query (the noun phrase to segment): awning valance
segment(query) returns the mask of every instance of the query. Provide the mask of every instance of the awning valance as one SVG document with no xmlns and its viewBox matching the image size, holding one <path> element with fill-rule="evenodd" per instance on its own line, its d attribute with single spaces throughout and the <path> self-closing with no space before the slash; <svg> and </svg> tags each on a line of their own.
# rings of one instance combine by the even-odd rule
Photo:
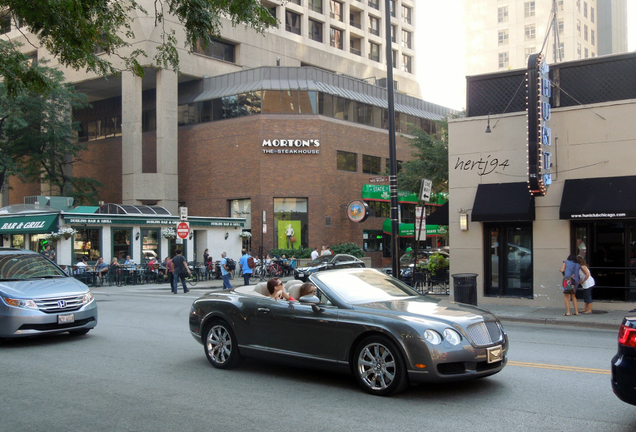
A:
<svg viewBox="0 0 636 432">
<path fill-rule="evenodd" d="M 447 226 L 434 225 L 426 224 L 426 237 L 438 236 L 442 236 L 448 234 L 448 230 Z M 411 223 L 399 223 L 399 236 L 405 238 L 415 238 L 415 224 Z M 390 235 L 391 233 L 391 219 L 386 219 L 383 223 L 383 232 Z M 422 240 L 424 237 L 424 232 L 422 232 Z"/>
<path fill-rule="evenodd" d="M 372 201 L 390 202 L 390 190 L 388 185 L 380 185 L 364 184 L 362 191 L 362 200 Z M 414 204 L 418 204 L 418 195 L 410 192 L 398 191 L 398 201 L 401 203 Z"/>
<path fill-rule="evenodd" d="M 564 188 L 560 208 L 560 219 L 578 219 L 636 218 L 636 176 L 578 179 L 565 180 Z"/>
<path fill-rule="evenodd" d="M 43 214 L 0 216 L 0 234 L 22 234 L 27 233 L 31 234 L 42 233 L 49 233 L 53 231 L 57 231 L 57 223 L 58 213 L 54 214 Z"/>
<path fill-rule="evenodd" d="M 472 209 L 471 218 L 472 222 L 479 221 L 483 222 L 498 221 L 533 221 L 535 217 L 534 197 L 530 195 L 527 182 L 521 182 L 519 183 L 479 184 Z"/>
</svg>

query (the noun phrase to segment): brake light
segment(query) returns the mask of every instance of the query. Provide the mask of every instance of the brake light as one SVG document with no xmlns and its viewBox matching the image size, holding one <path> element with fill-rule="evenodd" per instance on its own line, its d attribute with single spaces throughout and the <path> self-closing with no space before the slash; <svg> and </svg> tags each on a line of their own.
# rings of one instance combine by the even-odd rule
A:
<svg viewBox="0 0 636 432">
<path fill-rule="evenodd" d="M 624 346 L 631 347 L 636 347 L 636 329 L 628 327 L 622 324 L 619 331 L 618 340 L 619 344 Z"/>
</svg>

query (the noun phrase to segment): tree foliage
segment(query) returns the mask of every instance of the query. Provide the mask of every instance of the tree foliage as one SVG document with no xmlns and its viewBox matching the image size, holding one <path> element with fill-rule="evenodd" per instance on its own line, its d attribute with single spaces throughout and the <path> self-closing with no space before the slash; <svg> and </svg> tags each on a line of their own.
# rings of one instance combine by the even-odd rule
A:
<svg viewBox="0 0 636 432">
<path fill-rule="evenodd" d="M 436 193 L 448 191 L 448 124 L 447 120 L 437 121 L 437 135 L 431 135 L 419 128 L 415 128 L 413 133 L 413 138 L 408 139 L 413 150 L 412 154 L 413 159 L 402 164 L 402 170 L 398 174 L 399 190 L 409 191 L 419 193 L 422 178 L 432 180 L 432 191 Z"/>
<path fill-rule="evenodd" d="M 72 167 L 81 161 L 81 154 L 86 144 L 77 142 L 76 133 L 79 125 L 72 121 L 72 110 L 87 106 L 85 95 L 78 93 L 65 82 L 61 72 L 41 65 L 33 65 L 34 71 L 44 79 L 45 93 L 33 89 L 23 88 L 14 95 L 9 95 L 6 84 L 0 82 L 0 190 L 9 176 L 15 176 L 24 182 L 49 183 L 56 193 L 75 197 L 79 202 L 96 201 L 97 195 L 96 191 L 100 184 L 93 179 L 73 176 Z"/>
<path fill-rule="evenodd" d="M 176 33 L 166 18 L 174 17 L 182 24 L 185 31 L 185 47 L 192 51 L 200 39 L 205 47 L 220 33 L 221 18 L 228 18 L 233 26 L 243 24 L 260 32 L 271 26 L 275 26 L 277 22 L 260 0 L 158 0 L 144 2 L 152 5 L 153 9 L 148 11 L 136 0 L 117 1 L 109 0 L 0 0 L 0 10 L 7 10 L 13 24 L 23 32 L 28 43 L 34 46 L 43 46 L 63 65 L 77 70 L 82 69 L 102 75 L 117 75 L 124 69 L 133 71 L 136 75 L 143 76 L 143 65 L 178 70 L 179 60 Z M 39 87 L 46 83 L 46 79 L 24 70 L 23 65 L 10 62 L 3 55 L 0 59 L 0 73 L 10 94 L 14 94 L 24 85 Z M 139 49 L 131 50 L 135 36 L 132 23 L 134 19 L 146 16 L 154 18 L 155 26 L 160 27 L 161 43 L 151 59 L 145 51 Z M 6 41 L 0 49 L 0 54 L 7 50 L 15 51 L 19 47 Z M 121 59 L 124 68 L 112 64 L 111 58 Z"/>
</svg>

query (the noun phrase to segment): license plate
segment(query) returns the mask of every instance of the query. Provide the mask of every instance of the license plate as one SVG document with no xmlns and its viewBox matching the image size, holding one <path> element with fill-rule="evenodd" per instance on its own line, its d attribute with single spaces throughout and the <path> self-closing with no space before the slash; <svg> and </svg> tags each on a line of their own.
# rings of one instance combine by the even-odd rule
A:
<svg viewBox="0 0 636 432">
<path fill-rule="evenodd" d="M 493 363 L 498 362 L 503 360 L 503 347 L 501 346 L 495 346 L 497 347 L 492 347 L 487 349 L 487 363 Z"/>
<path fill-rule="evenodd" d="M 58 324 L 74 323 L 74 314 L 72 313 L 70 314 L 64 314 L 58 315 Z"/>
</svg>

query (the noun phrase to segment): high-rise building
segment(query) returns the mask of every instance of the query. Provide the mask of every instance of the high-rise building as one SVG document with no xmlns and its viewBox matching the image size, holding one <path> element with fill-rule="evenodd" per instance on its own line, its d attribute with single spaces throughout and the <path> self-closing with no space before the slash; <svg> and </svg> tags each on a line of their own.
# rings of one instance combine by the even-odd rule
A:
<svg viewBox="0 0 636 432">
<path fill-rule="evenodd" d="M 626 0 L 464 0 L 467 27 L 466 34 L 466 75 L 474 75 L 510 69 L 525 68 L 530 54 L 542 51 L 550 63 L 593 57 L 604 54 L 625 52 L 627 47 Z"/>
</svg>

